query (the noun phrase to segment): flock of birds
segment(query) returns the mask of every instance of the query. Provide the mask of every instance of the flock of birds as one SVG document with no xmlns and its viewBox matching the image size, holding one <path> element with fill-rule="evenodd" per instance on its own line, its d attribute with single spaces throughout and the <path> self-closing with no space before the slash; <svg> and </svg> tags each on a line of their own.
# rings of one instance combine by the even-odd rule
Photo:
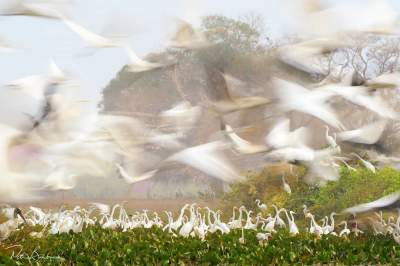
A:
<svg viewBox="0 0 400 266">
<path fill-rule="evenodd" d="M 338 180 L 341 163 L 355 171 L 347 162 L 352 155 L 373 173 L 377 166 L 355 153 L 343 154 L 341 143 L 373 145 L 379 141 L 388 123 L 400 120 L 399 114 L 384 101 L 376 91 L 380 89 L 393 90 L 400 86 L 400 73 L 389 73 L 355 85 L 353 72 L 334 84 L 327 79 L 317 85 L 313 84 L 305 85 L 276 76 L 271 81 L 273 97 L 255 96 L 233 96 L 232 92 L 236 84 L 246 84 L 228 73 L 221 73 L 226 83 L 225 98 L 210 102 L 195 104 L 183 101 L 154 116 L 160 122 L 155 128 L 132 116 L 80 112 L 86 101 L 70 97 L 65 91 L 72 86 L 68 75 L 51 60 L 49 74 L 32 76 L 10 82 L 4 89 L 18 92 L 21 97 L 36 104 L 36 108 L 32 113 L 22 112 L 22 120 L 17 126 L 4 123 L 0 124 L 0 183 L 0 201 L 12 203 L 32 200 L 47 190 L 70 190 L 86 177 L 110 178 L 117 174 L 130 184 L 136 183 L 153 177 L 165 169 L 177 164 L 183 164 L 201 171 L 207 175 L 229 183 L 245 180 L 244 176 L 236 169 L 228 156 L 228 152 L 243 156 L 263 153 L 266 162 L 279 161 L 305 165 L 309 169 L 304 181 L 318 184 Z M 288 226 L 290 233 L 298 234 L 293 212 L 275 207 L 275 214 L 252 216 L 252 212 L 243 207 L 235 208 L 233 217 L 226 224 L 220 220 L 221 212 L 208 209 L 203 214 L 195 204 L 184 206 L 175 221 L 171 212 L 166 212 L 168 222 L 164 222 L 156 213 L 150 218 L 146 211 L 129 215 L 121 205 L 114 206 L 110 212 L 110 206 L 95 204 L 89 209 L 79 208 L 47 213 L 40 209 L 32 207 L 24 216 L 18 208 L 7 209 L 6 214 L 9 220 L 0 225 L 0 237 L 5 238 L 21 224 L 41 225 L 51 234 L 82 231 L 85 226 L 99 224 L 104 228 L 128 230 L 137 227 L 149 228 L 157 226 L 172 234 L 204 238 L 206 234 L 218 231 L 226 233 L 233 229 L 262 229 L 257 236 L 260 240 L 266 240 L 279 227 Z M 279 48 L 275 57 L 290 68 L 310 72 L 309 58 L 324 55 L 349 45 L 340 39 L 340 33 L 351 32 L 397 35 L 396 23 L 398 15 L 383 1 L 369 1 L 365 6 L 363 23 L 331 23 L 338 20 L 336 8 L 324 9 L 315 4 L 319 1 L 304 1 L 313 3 L 303 29 L 311 36 L 308 40 Z M 32 16 L 44 19 L 59 20 L 79 36 L 92 49 L 123 48 L 131 61 L 127 69 L 133 72 L 149 71 L 177 63 L 173 59 L 163 62 L 151 62 L 138 57 L 130 47 L 122 41 L 96 34 L 79 25 L 46 2 L 31 2 L 24 0 L 18 0 L 0 12 L 0 16 Z M 240 136 L 237 129 L 226 123 L 224 117 L 230 114 L 268 105 L 276 106 L 278 120 L 266 134 L 263 143 L 252 143 Z M 185 139 L 195 127 L 206 108 L 221 119 L 221 137 L 217 140 L 192 146 L 186 144 Z M 347 102 L 377 114 L 378 120 L 358 128 L 347 128 L 337 115 L 330 102 L 337 97 Z M 178 29 L 168 46 L 177 49 L 206 49 L 212 45 L 202 33 L 186 22 L 180 20 Z M 321 148 L 311 148 L 312 129 L 305 127 L 291 129 L 291 122 L 286 115 L 293 112 L 304 114 L 321 121 L 326 127 L 325 135 L 326 145 Z M 341 224 L 344 228 L 337 233 L 333 214 L 319 225 L 312 214 L 305 210 L 303 215 L 310 220 L 309 232 L 319 235 L 326 234 L 348 235 L 353 230 L 355 234 L 361 233 L 360 229 L 348 229 L 345 220 Z M 381 217 L 373 222 L 375 233 L 391 233 L 396 241 L 400 240 L 399 218 L 395 224 L 392 218 L 386 221 Z M 351 213 L 388 206 L 398 201 L 398 194 L 369 205 L 357 206 Z M 400 163 L 400 158 L 378 153 L 372 160 L 387 163 Z M 282 177 L 284 191 L 291 193 L 290 184 Z M 12 47 L 0 43 L 1 52 L 13 51 Z M 100 212 L 99 218 L 92 215 L 94 209 Z M 120 217 L 115 218 L 114 213 L 118 208 Z M 264 212 L 267 206 L 260 204 L 260 209 Z M 35 236 L 42 236 L 44 232 L 38 232 Z M 279 215 L 285 214 L 286 222 Z"/>
<path fill-rule="evenodd" d="M 36 207 L 30 207 L 24 215 L 19 208 L 8 207 L 2 208 L 2 214 L 9 219 L 0 225 L 0 240 L 5 240 L 15 231 L 20 229 L 20 225 L 29 226 L 40 226 L 41 230 L 31 232 L 29 237 L 40 238 L 50 235 L 69 233 L 80 233 L 86 228 L 93 226 L 99 226 L 104 229 L 127 231 L 137 228 L 143 228 L 147 229 L 158 228 L 173 236 L 192 237 L 198 238 L 204 241 L 207 235 L 217 233 L 228 234 L 233 230 L 241 230 L 242 234 L 238 241 L 245 245 L 245 230 L 253 230 L 258 232 L 256 236 L 260 244 L 265 244 L 272 235 L 280 229 L 287 229 L 291 235 L 296 235 L 300 232 L 295 220 L 295 216 L 303 218 L 302 224 L 310 224 L 303 230 L 319 238 L 323 235 L 332 235 L 346 239 L 351 234 L 357 236 L 365 233 L 358 227 L 358 223 L 354 216 L 350 219 L 337 222 L 334 216 L 341 215 L 333 212 L 318 221 L 305 205 L 301 214 L 272 205 L 273 213 L 269 213 L 267 205 L 256 200 L 258 210 L 257 214 L 244 206 L 238 207 L 233 207 L 232 217 L 226 222 L 222 221 L 220 209 L 215 211 L 207 207 L 198 207 L 196 203 L 184 205 L 180 210 L 178 216 L 174 218 L 172 212 L 164 211 L 165 220 L 156 212 L 151 213 L 147 210 L 139 211 L 129 214 L 122 204 L 116 204 L 112 206 L 100 203 L 92 203 L 88 209 L 77 206 L 71 210 L 61 208 L 57 211 L 46 211 Z M 381 212 L 375 212 L 375 216 L 369 217 L 374 235 L 388 235 L 393 237 L 396 242 L 400 244 L 400 212 L 397 217 L 389 216 L 386 220 Z"/>
</svg>

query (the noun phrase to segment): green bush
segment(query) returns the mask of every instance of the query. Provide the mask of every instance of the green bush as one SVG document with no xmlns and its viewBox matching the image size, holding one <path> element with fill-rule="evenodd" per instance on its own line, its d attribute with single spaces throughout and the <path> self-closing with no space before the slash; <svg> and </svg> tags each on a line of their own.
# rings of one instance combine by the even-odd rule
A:
<svg viewBox="0 0 400 266">
<path fill-rule="evenodd" d="M 311 196 L 310 200 L 312 204 L 312 209 L 320 213 L 326 214 L 333 211 L 339 211 L 357 204 L 359 204 L 375 200 L 383 196 L 391 193 L 400 190 L 400 172 L 390 167 L 386 167 L 377 170 L 375 174 L 365 168 L 358 167 L 356 172 L 343 167 L 340 172 L 341 178 L 336 182 L 331 182 L 320 188 L 315 194 Z"/>
<path fill-rule="evenodd" d="M 340 168 L 340 180 L 333 182 L 329 182 L 323 186 L 311 186 L 302 182 L 302 178 L 306 172 L 306 169 L 297 167 L 292 175 L 287 174 L 287 169 L 281 172 L 274 171 L 270 168 L 266 168 L 259 172 L 255 173 L 251 172 L 245 182 L 234 184 L 229 191 L 223 196 L 223 200 L 226 206 L 225 211 L 234 206 L 244 205 L 250 208 L 256 208 L 254 201 L 259 198 L 269 206 L 273 204 L 293 210 L 298 211 L 302 209 L 303 204 L 306 204 L 312 212 L 318 215 L 326 215 L 333 211 L 339 212 L 346 208 L 362 203 L 375 200 L 394 191 L 400 190 L 400 171 L 394 169 L 390 167 L 386 167 L 379 169 L 374 173 L 362 167 L 357 167 L 355 172 L 345 167 Z M 286 176 L 286 180 L 291 187 L 292 193 L 289 195 L 283 191 L 281 178 L 283 174 Z"/>
<path fill-rule="evenodd" d="M 241 230 L 235 230 L 229 234 L 223 235 L 219 233 L 209 234 L 204 242 L 197 238 L 191 238 L 175 237 L 158 229 L 136 229 L 126 232 L 107 230 L 97 227 L 92 227 L 79 234 L 52 235 L 42 239 L 33 239 L 26 236 L 23 231 L 18 232 L 3 244 L 8 245 L 18 242 L 19 246 L 14 248 L 14 252 L 23 251 L 16 256 L 11 257 L 12 248 L 0 252 L 0 263 L 10 265 L 151 265 L 240 265 L 325 264 L 336 263 L 349 265 L 360 264 L 400 264 L 400 248 L 391 237 L 364 235 L 360 237 L 345 239 L 334 236 L 322 236 L 321 240 L 307 233 L 302 233 L 296 236 L 290 236 L 287 231 L 280 231 L 272 236 L 269 241 L 261 244 L 256 239 L 256 231 L 250 230 L 244 232 L 245 244 L 240 244 Z"/>
</svg>

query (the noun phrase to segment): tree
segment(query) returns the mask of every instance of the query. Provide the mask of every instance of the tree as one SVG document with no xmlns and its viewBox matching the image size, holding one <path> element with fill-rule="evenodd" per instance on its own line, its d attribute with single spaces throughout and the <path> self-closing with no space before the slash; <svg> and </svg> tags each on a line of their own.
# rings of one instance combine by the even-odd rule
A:
<svg viewBox="0 0 400 266">
<path fill-rule="evenodd" d="M 400 38 L 391 36 L 380 36 L 371 34 L 365 35 L 358 34 L 356 35 L 348 36 L 348 47 L 340 49 L 333 53 L 325 55 L 317 60 L 317 63 L 321 68 L 324 78 L 328 76 L 334 80 L 340 80 L 347 74 L 354 71 L 361 81 L 370 79 L 383 74 L 395 72 L 399 70 L 400 42 Z"/>
</svg>

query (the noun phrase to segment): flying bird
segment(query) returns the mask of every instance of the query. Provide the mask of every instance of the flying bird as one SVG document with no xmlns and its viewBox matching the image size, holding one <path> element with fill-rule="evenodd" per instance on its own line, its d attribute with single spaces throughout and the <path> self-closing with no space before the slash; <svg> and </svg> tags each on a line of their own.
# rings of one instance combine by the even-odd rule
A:
<svg viewBox="0 0 400 266">
<path fill-rule="evenodd" d="M 80 25 L 66 18 L 61 19 L 65 25 L 79 36 L 89 47 L 94 48 L 109 48 L 120 47 L 121 43 L 113 39 L 104 37 L 95 33 L 92 32 Z"/>
<path fill-rule="evenodd" d="M 368 203 L 365 203 L 348 208 L 342 211 L 345 213 L 353 214 L 375 210 L 390 209 L 394 209 L 399 207 L 400 205 L 400 191 L 395 192 Z"/>
<path fill-rule="evenodd" d="M 120 174 L 123 178 L 128 184 L 131 184 L 146 180 L 153 177 L 156 174 L 157 170 L 153 170 L 140 174 L 136 175 L 136 174 L 133 176 L 126 171 L 123 167 L 122 165 L 117 163 L 116 166 Z"/>
<path fill-rule="evenodd" d="M 366 81 L 365 84 L 368 88 L 372 90 L 381 89 L 395 89 L 399 87 L 400 87 L 400 73 L 396 72 L 397 73 L 391 73 L 383 74 L 375 78 Z"/>
<path fill-rule="evenodd" d="M 308 129 L 304 127 L 297 128 L 293 131 L 290 131 L 290 119 L 284 119 L 276 123 L 273 127 L 268 134 L 265 139 L 265 141 L 268 145 L 277 149 L 279 148 L 292 147 L 298 147 L 307 146 L 310 138 L 310 133 Z"/>
<path fill-rule="evenodd" d="M 327 102 L 334 94 L 332 92 L 319 90 L 309 90 L 298 84 L 287 81 L 282 79 L 274 78 L 274 90 L 280 100 L 279 106 L 284 112 L 297 111 L 317 118 L 335 128 L 340 129 L 346 128 L 338 118 L 335 112 Z"/>
<path fill-rule="evenodd" d="M 256 145 L 249 142 L 245 140 L 240 137 L 235 133 L 230 125 L 226 124 L 222 124 L 222 128 L 224 132 L 229 139 L 232 144 L 234 150 L 236 151 L 240 154 L 251 154 L 263 152 L 265 152 L 269 149 L 266 146 L 262 145 Z"/>
<path fill-rule="evenodd" d="M 35 1 L 19 0 L 12 0 L 10 3 L 0 10 L 0 16 L 24 16 L 41 18 L 48 19 L 60 19 L 61 14 L 59 10 L 55 8 L 54 2 L 48 1 L 39 1 L 33 2 Z"/>
<path fill-rule="evenodd" d="M 226 114 L 234 112 L 241 110 L 252 108 L 260 106 L 263 106 L 272 102 L 271 100 L 264 97 L 259 96 L 245 95 L 238 95 L 237 90 L 238 92 L 238 87 L 245 87 L 244 82 L 228 74 L 221 74 L 224 78 L 226 84 L 225 89 L 225 99 L 214 102 L 211 103 L 211 108 L 220 114 Z M 242 94 L 246 90 L 240 90 Z"/>
<path fill-rule="evenodd" d="M 173 64 L 171 63 L 165 63 L 151 62 L 141 59 L 133 50 L 133 49 L 128 46 L 124 46 L 126 52 L 127 52 L 130 62 L 128 65 L 128 71 L 133 72 L 141 72 L 156 69 L 167 66 Z"/>
<path fill-rule="evenodd" d="M 192 147 L 187 148 L 174 154 L 166 159 L 165 162 L 173 162 L 173 161 L 182 163 L 197 169 L 215 178 L 217 178 L 229 183 L 238 181 L 243 180 L 243 177 L 237 173 L 235 169 L 231 166 L 230 162 L 224 157 L 223 151 L 229 147 L 228 145 L 222 142 L 217 141 L 215 142 L 207 143 Z"/>
<path fill-rule="evenodd" d="M 186 132 L 191 129 L 192 129 L 195 124 L 198 120 L 200 116 L 202 111 L 200 106 L 192 106 L 189 101 L 184 101 L 177 104 L 170 109 L 164 111 L 160 113 L 161 123 L 165 126 L 169 126 L 173 128 L 177 131 Z"/>
<path fill-rule="evenodd" d="M 178 26 L 174 36 L 170 41 L 169 46 L 176 48 L 191 49 L 199 49 L 207 47 L 211 45 L 208 41 L 203 33 L 195 29 L 191 24 L 184 20 L 180 19 L 176 21 L 178 22 Z"/>
<path fill-rule="evenodd" d="M 337 138 L 341 141 L 347 141 L 356 143 L 367 144 L 371 145 L 374 144 L 379 141 L 385 129 L 387 123 L 385 120 L 381 120 L 364 126 L 360 128 L 356 129 L 337 133 Z"/>
</svg>

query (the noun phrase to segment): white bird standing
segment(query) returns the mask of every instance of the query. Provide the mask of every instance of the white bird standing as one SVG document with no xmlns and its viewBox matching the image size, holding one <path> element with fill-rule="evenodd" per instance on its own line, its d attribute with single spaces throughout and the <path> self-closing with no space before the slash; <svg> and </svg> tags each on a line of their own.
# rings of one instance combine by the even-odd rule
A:
<svg viewBox="0 0 400 266">
<path fill-rule="evenodd" d="M 289 227 L 289 232 L 290 234 L 295 235 L 299 234 L 299 231 L 297 226 L 294 220 L 293 214 L 296 214 L 292 211 L 290 211 L 290 218 L 289 216 L 286 209 L 284 210 L 288 221 Z"/>
<path fill-rule="evenodd" d="M 291 194 L 291 189 L 289 185 L 286 181 L 284 176 L 282 176 L 282 181 L 283 189 L 286 193 Z"/>
<path fill-rule="evenodd" d="M 267 209 L 267 205 L 264 203 L 260 203 L 262 202 L 258 199 L 255 200 L 255 201 L 257 205 L 257 207 L 261 209 L 262 211 L 266 211 Z"/>
<path fill-rule="evenodd" d="M 340 231 L 339 236 L 340 237 L 344 237 L 342 236 L 347 237 L 350 233 L 350 231 L 347 226 L 347 222 L 346 221 L 342 221 L 339 225 L 344 225 L 344 228 Z"/>
<path fill-rule="evenodd" d="M 325 125 L 326 130 L 325 133 L 325 138 L 327 142 L 330 147 L 335 148 L 337 145 L 335 138 L 333 138 L 333 137 L 329 135 L 329 127 Z"/>
<path fill-rule="evenodd" d="M 373 164 L 366 160 L 362 158 L 362 157 L 355 153 L 351 153 L 356 156 L 367 169 L 374 173 L 376 173 L 376 170 Z"/>
</svg>

